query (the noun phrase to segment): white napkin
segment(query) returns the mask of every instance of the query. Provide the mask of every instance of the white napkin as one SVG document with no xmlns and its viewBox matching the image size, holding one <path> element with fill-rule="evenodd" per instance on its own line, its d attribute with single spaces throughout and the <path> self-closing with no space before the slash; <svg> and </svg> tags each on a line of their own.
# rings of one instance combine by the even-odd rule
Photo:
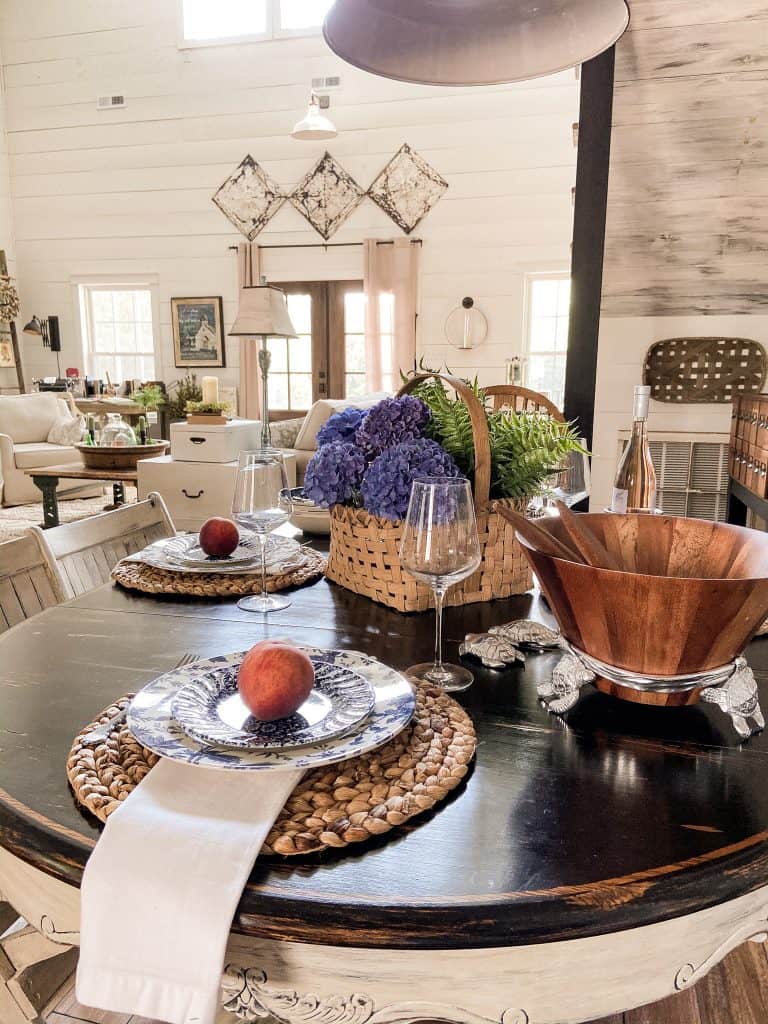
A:
<svg viewBox="0 0 768 1024">
<path fill-rule="evenodd" d="M 182 764 L 163 758 L 111 817 L 87 864 L 81 890 L 81 944 L 76 989 L 77 1001 L 87 1006 L 180 1024 L 212 1024 L 218 1009 L 225 952 L 234 913 L 262 843 L 303 771 L 215 771 Z"/>
</svg>

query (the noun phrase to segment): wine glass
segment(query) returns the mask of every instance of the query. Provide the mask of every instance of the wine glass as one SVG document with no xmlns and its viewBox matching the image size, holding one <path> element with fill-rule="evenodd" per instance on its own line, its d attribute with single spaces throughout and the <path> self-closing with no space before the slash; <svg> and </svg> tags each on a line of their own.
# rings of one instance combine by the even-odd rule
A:
<svg viewBox="0 0 768 1024">
<path fill-rule="evenodd" d="M 417 579 L 428 584 L 433 589 L 436 610 L 435 659 L 433 663 L 419 664 L 408 669 L 408 674 L 426 682 L 436 684 L 447 691 L 460 691 L 470 686 L 473 680 L 471 672 L 457 665 L 442 663 L 442 615 L 444 598 L 448 589 L 474 573 L 481 563 L 479 538 L 470 483 L 466 479 L 437 477 L 418 480 L 413 483 L 401 541 L 400 558 L 402 567 Z"/>
<path fill-rule="evenodd" d="M 257 450 L 240 452 L 232 508 L 233 519 L 241 526 L 257 535 L 261 550 L 262 587 L 260 595 L 241 599 L 237 605 L 243 610 L 257 612 L 268 612 L 287 608 L 291 603 L 290 599 L 280 596 L 268 595 L 266 588 L 266 543 L 268 533 L 287 522 L 292 514 L 292 504 L 283 457 L 279 450 L 264 448 Z"/>
</svg>

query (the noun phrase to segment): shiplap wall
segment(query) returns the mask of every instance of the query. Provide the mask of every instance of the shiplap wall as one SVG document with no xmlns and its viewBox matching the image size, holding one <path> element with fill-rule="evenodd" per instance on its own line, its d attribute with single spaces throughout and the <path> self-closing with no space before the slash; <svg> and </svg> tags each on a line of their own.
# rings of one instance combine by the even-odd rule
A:
<svg viewBox="0 0 768 1024">
<path fill-rule="evenodd" d="M 290 128 L 305 111 L 311 77 L 341 73 L 344 88 L 332 96 L 331 115 L 341 133 L 327 147 L 365 188 L 405 140 L 446 176 L 451 189 L 415 233 L 423 239 L 419 349 L 433 366 L 447 360 L 457 371 L 479 372 L 483 383 L 501 382 L 505 358 L 520 351 L 524 317 L 524 273 L 568 268 L 576 158 L 570 125 L 578 118 L 578 84 L 574 71 L 516 86 L 476 90 L 436 89 L 386 81 L 352 69 L 333 56 L 319 37 L 187 50 L 177 49 L 176 0 L 36 0 L 32 18 L 28 0 L 5 0 L 0 7 L 0 43 L 3 48 L 11 190 L 23 315 L 59 313 L 64 341 L 63 365 L 83 366 L 71 278 L 86 275 L 157 275 L 162 348 L 161 377 L 174 380 L 169 303 L 170 296 L 222 294 L 227 326 L 233 321 L 236 301 L 236 262 L 228 247 L 241 239 L 209 198 L 248 151 L 282 185 L 296 183 L 326 147 L 290 139 Z M 263 265 L 271 281 L 361 277 L 361 249 L 268 251 Z M 464 295 L 472 295 L 490 321 L 489 341 L 475 352 L 459 354 L 444 343 L 443 321 Z M 392 237 L 400 230 L 367 199 L 333 238 L 333 242 Z M 321 241 L 288 204 L 258 238 L 262 244 Z M 53 358 L 35 345 L 25 345 L 26 365 L 31 374 L 51 373 Z M 127 96 L 124 110 L 97 112 L 96 96 L 110 92 Z M 228 368 L 219 375 L 226 383 L 236 383 L 237 346 L 228 343 Z"/>
<path fill-rule="evenodd" d="M 754 338 L 768 347 L 768 158 L 768 0 L 631 0 L 631 28 L 618 44 L 602 312 L 600 330 L 593 469 L 593 508 L 609 501 L 620 429 L 629 426 L 633 384 L 641 383 L 644 354 L 652 343 L 665 337 L 723 335 Z M 729 428 L 729 405 L 669 405 L 652 402 L 649 426 L 660 431 L 726 432 Z"/>
<path fill-rule="evenodd" d="M 4 92 L 0 81 L 0 249 L 5 249 L 9 273 L 14 276 L 16 272 L 15 248 L 11 209 L 8 150 L 6 128 L 6 104 Z M 17 377 L 14 369 L 0 368 L 0 394 L 4 391 L 12 393 L 17 389 Z M 0 55 L 0 66 L 3 59 Z"/>
</svg>

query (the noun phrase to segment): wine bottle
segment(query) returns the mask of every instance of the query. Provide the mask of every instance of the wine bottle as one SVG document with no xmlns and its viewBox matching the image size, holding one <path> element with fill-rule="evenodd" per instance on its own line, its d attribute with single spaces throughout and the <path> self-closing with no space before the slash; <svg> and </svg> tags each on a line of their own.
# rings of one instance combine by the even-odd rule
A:
<svg viewBox="0 0 768 1024">
<path fill-rule="evenodd" d="M 615 513 L 638 512 L 653 513 L 656 507 L 657 481 L 655 469 L 651 458 L 648 440 L 647 423 L 650 393 L 650 386 L 635 386 L 634 391 L 634 407 L 632 432 L 629 442 L 625 448 L 620 460 L 614 484 L 611 508 Z"/>
<path fill-rule="evenodd" d="M 146 420 L 144 415 L 140 415 L 138 423 L 139 435 L 139 443 L 145 446 L 148 442 L 147 435 Z"/>
</svg>

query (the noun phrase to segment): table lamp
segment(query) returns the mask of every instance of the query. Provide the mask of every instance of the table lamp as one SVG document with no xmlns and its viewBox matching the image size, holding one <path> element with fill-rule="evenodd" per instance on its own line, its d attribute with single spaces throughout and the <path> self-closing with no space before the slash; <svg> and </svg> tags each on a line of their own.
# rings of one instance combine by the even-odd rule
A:
<svg viewBox="0 0 768 1024">
<path fill-rule="evenodd" d="M 269 447 L 271 442 L 268 401 L 268 376 L 272 358 L 267 345 L 269 337 L 284 338 L 297 338 L 297 334 L 288 311 L 286 294 L 280 289 L 267 283 L 263 276 L 259 285 L 247 285 L 241 288 L 239 308 L 235 322 L 229 332 L 230 336 L 261 338 L 261 347 L 258 353 L 258 359 L 262 380 L 262 400 L 261 404 L 262 422 L 261 439 L 262 447 Z"/>
</svg>

